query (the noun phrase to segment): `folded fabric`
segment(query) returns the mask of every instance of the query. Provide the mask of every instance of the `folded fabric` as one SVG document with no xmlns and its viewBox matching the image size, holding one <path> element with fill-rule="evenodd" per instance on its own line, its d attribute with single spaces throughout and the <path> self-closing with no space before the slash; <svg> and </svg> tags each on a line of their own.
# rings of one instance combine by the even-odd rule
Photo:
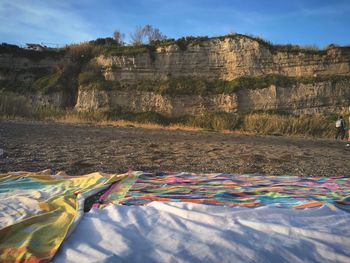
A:
<svg viewBox="0 0 350 263">
<path fill-rule="evenodd" d="M 94 209 L 85 215 L 76 229 L 63 244 L 54 258 L 52 262 L 150 262 L 269 262 L 350 262 L 350 214 L 339 209 L 332 209 L 324 205 L 319 207 L 306 209 L 280 208 L 271 205 L 256 208 L 215 206 L 189 203 L 170 203 L 152 202 L 144 206 L 109 205 L 103 209 Z"/>
<path fill-rule="evenodd" d="M 111 183 L 116 181 L 125 175 L 110 175 L 98 173 L 94 173 L 82 176 L 68 176 L 64 174 L 51 175 L 49 170 L 41 173 L 13 172 L 0 175 L 0 262 L 42 262 L 49 261 L 56 252 L 64 239 L 76 224 L 81 217 L 85 197 L 102 190 Z"/>
</svg>

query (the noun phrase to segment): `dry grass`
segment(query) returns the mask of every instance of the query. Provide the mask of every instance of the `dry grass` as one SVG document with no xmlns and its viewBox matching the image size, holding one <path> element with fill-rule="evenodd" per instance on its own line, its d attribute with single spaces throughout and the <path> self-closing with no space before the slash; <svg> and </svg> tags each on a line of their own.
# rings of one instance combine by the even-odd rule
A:
<svg viewBox="0 0 350 263">
<path fill-rule="evenodd" d="M 202 128 L 195 127 L 179 124 L 162 125 L 153 123 L 139 123 L 134 121 L 120 120 L 103 120 L 98 122 L 97 123 L 97 124 L 104 125 L 108 125 L 126 127 L 133 127 L 149 129 L 155 129 L 174 130 L 178 130 L 195 132 L 199 132 L 205 130 Z M 72 116 L 67 118 L 68 117 L 61 118 L 56 120 L 57 122 L 66 123 L 88 123 L 90 122 L 82 119 L 80 119 L 75 115 Z"/>
<path fill-rule="evenodd" d="M 149 129 L 179 130 L 195 132 L 199 132 L 204 130 L 203 128 L 190 126 L 188 125 L 178 123 L 166 125 L 163 125 L 149 122 L 143 123 L 138 122 L 134 121 L 122 120 L 108 120 L 106 113 L 100 112 L 92 112 L 86 113 L 73 110 L 64 110 L 66 111 L 54 114 L 50 116 L 46 116 L 43 120 L 52 121 L 60 123 L 75 124 L 79 123 L 80 124 L 90 124 L 92 123 L 100 125 L 107 125 L 127 127 L 133 127 Z"/>
<path fill-rule="evenodd" d="M 237 132 L 249 134 L 275 135 L 313 137 L 324 138 L 333 138 L 335 130 L 334 125 L 337 115 L 304 115 L 292 115 L 272 113 L 253 113 L 239 114 L 217 113 L 208 113 L 201 116 L 185 116 L 182 118 L 170 118 L 154 113 L 140 113 L 116 114 L 112 115 L 108 112 L 95 111 L 85 112 L 80 112 L 73 109 L 60 109 L 48 107 L 41 107 L 33 108 L 23 96 L 13 96 L 8 93 L 0 92 L 0 119 L 19 119 L 53 121 L 63 123 L 91 123 L 103 125 L 124 126 L 129 126 L 150 129 L 183 130 L 185 131 L 198 132 L 206 130 L 219 131 L 225 133 L 237 133 Z"/>
<path fill-rule="evenodd" d="M 252 113 L 244 116 L 240 130 L 242 131 L 254 133 L 268 135 L 266 134 L 275 135 L 299 135 L 315 137 L 323 137 L 330 138 L 334 136 L 334 121 L 331 119 L 334 117 L 319 114 L 311 115 L 283 115 L 263 113 Z"/>
<path fill-rule="evenodd" d="M 8 92 L 2 92 L 0 89 L 0 115 L 4 118 L 24 117 L 29 117 L 33 115 L 33 110 L 26 97 L 20 95 L 16 95 Z"/>
</svg>

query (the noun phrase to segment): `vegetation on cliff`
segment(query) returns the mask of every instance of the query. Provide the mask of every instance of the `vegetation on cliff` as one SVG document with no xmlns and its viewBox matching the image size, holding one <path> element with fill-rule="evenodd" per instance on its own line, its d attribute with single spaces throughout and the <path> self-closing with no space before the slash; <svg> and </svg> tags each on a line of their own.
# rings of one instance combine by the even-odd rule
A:
<svg viewBox="0 0 350 263">
<path fill-rule="evenodd" d="M 121 32 L 115 31 L 115 38 L 102 38 L 79 44 L 69 45 L 59 49 L 46 49 L 40 52 L 20 48 L 14 45 L 0 44 L 0 56 L 4 56 L 11 63 L 13 58 L 26 58 L 28 62 L 24 61 L 23 67 L 13 70 L 12 65 L 8 67 L 0 66 L 0 74 L 12 77 L 0 79 L 0 116 L 10 117 L 19 117 L 39 119 L 59 119 L 71 116 L 80 120 L 97 122 L 102 121 L 124 120 L 143 123 L 156 123 L 162 125 L 180 124 L 212 130 L 236 130 L 266 134 L 284 134 L 329 137 L 333 131 L 334 115 L 320 115 L 314 116 L 302 115 L 298 116 L 269 112 L 231 114 L 220 112 L 213 112 L 198 116 L 184 116 L 177 118 L 169 118 L 153 112 L 134 113 L 116 112 L 78 112 L 73 109 L 79 89 L 114 90 L 132 90 L 152 92 L 163 95 L 175 96 L 180 95 L 191 95 L 230 94 L 245 89 L 262 89 L 274 85 L 278 87 L 291 87 L 302 84 L 315 84 L 325 82 L 336 84 L 340 82 L 350 83 L 350 76 L 338 75 L 319 75 L 311 77 L 291 77 L 273 74 L 258 76 L 243 76 L 230 81 L 219 79 L 198 78 L 190 77 L 174 77 L 169 74 L 167 78 L 152 81 L 144 79 L 129 83 L 124 83 L 117 81 L 107 81 L 104 75 L 106 69 L 97 63 L 96 57 L 103 56 L 135 56 L 148 53 L 151 63 L 155 62 L 158 52 L 166 52 L 166 47 L 171 46 L 177 47 L 180 52 L 184 52 L 194 45 L 201 45 L 207 41 L 225 41 L 229 39 L 239 40 L 243 38 L 255 41 L 272 52 L 281 52 L 319 54 L 324 54 L 328 49 L 321 50 L 314 46 L 276 45 L 258 37 L 233 34 L 220 37 L 185 37 L 177 39 L 166 39 L 154 29 L 148 28 L 147 30 L 141 29 L 133 45 L 124 45 Z M 59 91 L 70 95 L 72 102 L 69 109 L 60 109 L 30 105 L 25 96 L 32 92 L 48 94 Z M 38 63 L 32 68 L 26 65 L 32 61 L 39 62 L 44 59 L 52 60 L 52 67 L 42 66 Z M 142 42 L 143 32 L 148 32 L 148 42 Z M 152 38 L 150 32 L 157 33 L 158 37 Z"/>
<path fill-rule="evenodd" d="M 21 118 L 33 120 L 43 120 L 94 123 L 103 123 L 112 124 L 117 120 L 122 120 L 133 123 L 150 124 L 156 124 L 164 127 L 173 125 L 177 126 L 196 127 L 212 131 L 235 131 L 268 135 L 289 135 L 314 137 L 333 138 L 334 134 L 334 122 L 337 118 L 336 114 L 328 115 L 323 115 L 319 114 L 313 115 L 295 115 L 277 112 L 278 111 L 262 112 L 251 112 L 234 114 L 221 112 L 213 112 L 198 116 L 189 116 L 189 115 L 173 118 L 164 116 L 158 113 L 152 112 L 131 113 L 98 111 L 81 112 L 71 109 L 62 109 L 51 107 L 34 106 L 29 104 L 27 98 L 21 95 L 14 96 L 10 93 L 0 91 L 0 119 L 8 119 Z"/>
<path fill-rule="evenodd" d="M 19 47 L 16 45 L 9 44 L 5 43 L 1 43 L 3 44 L 0 44 L 0 54 L 9 54 L 15 57 L 22 57 L 27 58 L 31 60 L 36 61 L 48 58 L 60 59 L 66 53 L 66 49 L 64 48 L 57 48 L 43 49 L 45 50 L 39 52 L 34 50 L 31 50 Z"/>
<path fill-rule="evenodd" d="M 78 81 L 80 89 L 85 89 L 106 90 L 110 90 L 113 85 L 113 83 L 108 83 L 110 82 L 106 81 L 102 73 L 102 68 L 94 62 L 90 61 L 81 71 L 78 77 Z"/>
<path fill-rule="evenodd" d="M 122 85 L 117 81 L 106 83 L 105 81 L 103 87 L 107 90 L 130 89 L 140 91 L 153 92 L 162 95 L 168 95 L 172 96 L 181 95 L 199 95 L 203 96 L 211 94 L 231 94 L 240 90 L 245 89 L 251 90 L 258 89 L 263 89 L 274 85 L 278 87 L 290 87 L 294 85 L 305 84 L 315 84 L 329 81 L 333 84 L 340 82 L 346 81 L 350 83 L 350 76 L 338 75 L 322 75 L 314 77 L 291 77 L 280 75 L 275 75 L 266 75 L 254 77 L 245 76 L 229 81 L 217 79 L 211 80 L 203 78 L 193 78 L 189 77 L 173 78 L 171 77 L 167 79 L 155 81 L 147 80 L 143 80 L 131 85 Z"/>
<path fill-rule="evenodd" d="M 85 57 L 103 55 L 107 56 L 134 55 L 142 53 L 153 52 L 160 47 L 165 47 L 175 45 L 182 51 L 186 51 L 189 45 L 199 45 L 205 41 L 216 40 L 223 41 L 227 39 L 249 39 L 256 42 L 274 52 L 278 51 L 283 52 L 300 53 L 317 53 L 321 54 L 327 51 L 324 49 L 320 49 L 314 45 L 310 45 L 302 46 L 290 44 L 282 45 L 276 45 L 260 37 L 250 35 L 236 34 L 230 34 L 216 37 L 200 36 L 189 36 L 178 38 L 180 39 L 167 38 L 156 28 L 151 28 L 153 27 L 147 24 L 144 28 L 140 28 L 133 36 L 134 39 L 131 44 L 125 45 L 122 38 L 122 33 L 118 31 L 113 33 L 118 36 L 118 40 L 110 37 L 100 38 L 87 42 L 83 42 L 79 44 L 66 45 L 64 48 L 46 48 L 39 52 L 18 47 L 18 46 L 5 43 L 0 44 L 0 54 L 10 54 L 17 57 L 24 57 L 33 60 L 40 60 L 49 57 L 58 59 L 67 56 L 68 58 L 72 58 L 72 50 L 84 49 L 84 53 Z M 147 42 L 142 41 L 143 38 L 148 38 Z"/>
<path fill-rule="evenodd" d="M 59 85 L 59 82 L 60 76 L 59 72 L 55 72 L 44 76 L 36 80 L 33 84 L 34 90 L 42 91 L 44 93 L 49 93 L 62 89 Z"/>
<path fill-rule="evenodd" d="M 150 81 L 146 80 L 139 81 L 136 85 L 125 85 L 117 81 L 109 82 L 103 79 L 103 69 L 93 69 L 87 67 L 97 56 L 134 56 L 145 53 L 149 55 L 151 62 L 156 61 L 158 49 L 173 45 L 178 47 L 180 51 L 185 51 L 191 45 L 201 45 L 204 41 L 216 40 L 223 41 L 227 39 L 240 39 L 245 38 L 254 41 L 267 48 L 272 52 L 279 51 L 295 53 L 296 52 L 323 54 L 326 50 L 321 50 L 314 46 L 302 47 L 295 45 L 275 45 L 259 37 L 235 34 L 218 37 L 183 37 L 176 40 L 166 38 L 157 28 L 147 25 L 134 32 L 134 42 L 130 45 L 126 45 L 123 41 L 123 35 L 120 31 L 116 31 L 113 38 L 101 38 L 91 41 L 78 44 L 68 45 L 63 48 L 47 48 L 40 52 L 21 48 L 17 46 L 4 43 L 0 44 L 0 55 L 7 55 L 11 64 L 11 57 L 21 57 L 26 58 L 30 61 L 38 61 L 49 58 L 57 61 L 57 65 L 52 68 L 39 67 L 31 68 L 24 62 L 24 68 L 20 70 L 25 72 L 11 72 L 15 77 L 8 79 L 2 79 L 0 83 L 0 89 L 22 93 L 25 92 L 40 91 L 47 93 L 58 91 L 76 92 L 78 85 L 84 88 L 104 90 L 126 88 L 172 95 L 195 94 L 202 95 L 220 93 L 231 93 L 241 89 L 257 89 L 275 85 L 279 86 L 294 85 L 298 83 L 316 83 L 322 81 L 342 81 L 347 79 L 338 75 L 312 78 L 294 78 L 277 75 L 269 75 L 258 77 L 241 77 L 232 81 L 203 79 L 182 77 L 178 78 L 169 77 L 165 80 Z M 32 81 L 25 80 L 16 77 L 24 73 L 29 74 Z M 11 68 L 0 67 L 0 73 L 6 74 Z M 71 87 L 75 82 L 76 88 Z M 147 42 L 142 40 L 146 38 Z"/>
<path fill-rule="evenodd" d="M 324 54 L 328 51 L 325 49 L 321 49 L 314 45 L 310 45 L 302 46 L 289 44 L 283 45 L 277 45 L 270 42 L 259 37 L 239 34 L 230 34 L 223 36 L 217 37 L 199 36 L 195 37 L 191 36 L 182 37 L 178 39 L 167 38 L 167 39 L 162 38 L 160 39 L 152 40 L 146 43 L 141 42 L 137 42 L 137 44 L 127 45 L 122 45 L 111 38 L 102 39 L 102 38 L 79 44 L 81 45 L 88 46 L 94 56 L 104 55 L 105 56 L 133 56 L 138 54 L 147 53 L 151 56 L 154 56 L 157 49 L 160 48 L 164 48 L 170 46 L 177 46 L 180 51 L 186 51 L 189 46 L 201 45 L 203 42 L 215 40 L 223 41 L 227 39 L 239 40 L 240 39 L 249 39 L 257 42 L 262 46 L 268 49 L 273 53 L 278 52 L 322 54 Z M 66 48 L 68 49 L 72 46 L 68 46 Z"/>
</svg>

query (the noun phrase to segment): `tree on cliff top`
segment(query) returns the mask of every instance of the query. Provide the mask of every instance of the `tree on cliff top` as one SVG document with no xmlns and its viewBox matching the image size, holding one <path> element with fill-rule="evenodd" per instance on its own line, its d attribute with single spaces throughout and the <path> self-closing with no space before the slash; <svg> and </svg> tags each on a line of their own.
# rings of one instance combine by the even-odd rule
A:
<svg viewBox="0 0 350 263">
<path fill-rule="evenodd" d="M 149 25 L 145 25 L 144 27 L 138 26 L 136 28 L 134 32 L 130 34 L 131 42 L 132 45 L 139 45 L 144 44 L 147 40 L 147 44 L 155 41 L 163 40 L 167 38 L 166 36 L 162 34 L 158 28 L 153 28 L 153 26 Z"/>
<path fill-rule="evenodd" d="M 162 34 L 158 28 L 154 28 L 150 25 L 145 25 L 144 28 L 145 36 L 147 37 L 148 41 L 148 43 L 150 43 L 154 41 L 158 41 L 163 40 L 167 38 L 166 36 Z"/>
<path fill-rule="evenodd" d="M 115 30 L 113 34 L 113 37 L 115 41 L 118 45 L 122 45 L 121 46 L 125 44 L 124 41 L 125 34 L 121 33 L 121 31 L 119 30 Z"/>
<path fill-rule="evenodd" d="M 141 45 L 143 43 L 144 39 L 144 31 L 142 27 L 141 26 L 137 26 L 134 32 L 130 33 L 131 43 L 133 45 Z"/>
</svg>

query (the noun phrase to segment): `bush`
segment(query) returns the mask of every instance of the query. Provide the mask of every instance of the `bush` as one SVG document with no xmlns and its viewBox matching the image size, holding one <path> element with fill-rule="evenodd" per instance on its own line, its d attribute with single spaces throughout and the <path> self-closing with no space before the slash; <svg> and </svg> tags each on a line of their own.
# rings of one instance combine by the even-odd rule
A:
<svg viewBox="0 0 350 263">
<path fill-rule="evenodd" d="M 100 72 L 93 71 L 84 71 L 86 72 L 82 72 L 79 74 L 78 81 L 80 86 L 87 85 L 94 82 L 99 81 L 103 81 L 104 79 Z"/>
<path fill-rule="evenodd" d="M 233 130 L 239 127 L 240 123 L 241 123 L 241 119 L 240 115 L 222 112 L 216 112 L 214 113 L 207 113 L 201 116 L 189 117 L 183 121 L 182 122 L 182 123 L 190 126 L 204 128 L 210 130 L 218 131 L 227 130 Z"/>
<path fill-rule="evenodd" d="M 332 116 L 322 115 L 294 115 L 286 114 L 282 115 L 278 114 L 258 113 L 251 113 L 244 115 L 241 127 L 239 128 L 243 131 L 267 135 L 301 135 L 315 137 L 333 137 L 334 127 L 334 121 Z"/>
<path fill-rule="evenodd" d="M 118 86 L 116 85 L 118 84 L 114 85 L 105 80 L 104 76 L 102 74 L 102 68 L 98 65 L 91 61 L 90 62 L 90 63 L 85 66 L 84 70 L 80 73 L 78 77 L 78 81 L 80 88 L 87 89 L 103 90 L 107 90 L 112 88 L 112 86 Z"/>
<path fill-rule="evenodd" d="M 154 92 L 163 95 L 197 95 L 220 94 L 231 94 L 243 89 L 262 89 L 274 85 L 281 87 L 290 87 L 299 83 L 308 84 L 313 84 L 326 81 L 332 81 L 333 84 L 344 81 L 350 81 L 350 76 L 326 75 L 314 77 L 290 77 L 279 75 L 263 75 L 265 76 L 249 77 L 244 76 L 230 81 L 217 79 L 209 80 L 202 78 L 181 77 L 177 78 L 170 78 L 156 81 L 146 80 L 140 81 L 134 85 L 128 87 L 130 88 L 142 91 Z"/>
<path fill-rule="evenodd" d="M 133 113 L 125 113 L 115 112 L 108 114 L 108 120 L 126 120 L 141 123 L 153 123 L 162 125 L 179 124 L 194 127 L 202 128 L 213 131 L 234 130 L 239 130 L 243 132 L 266 135 L 289 135 L 315 137 L 333 138 L 335 117 L 331 115 L 309 115 L 305 114 L 301 115 L 295 115 L 284 113 L 283 114 L 262 112 L 239 114 L 220 112 L 208 113 L 198 116 L 184 116 L 173 118 L 164 116 L 158 113 L 153 112 Z"/>
<path fill-rule="evenodd" d="M 124 113 L 116 111 L 108 113 L 108 119 L 111 120 L 124 120 L 136 122 L 141 123 L 153 123 L 163 125 L 167 125 L 171 123 L 171 118 L 168 118 L 158 113 L 152 112 L 129 113 Z"/>
<path fill-rule="evenodd" d="M 119 43 L 114 39 L 110 37 L 106 38 L 98 38 L 95 40 L 89 41 L 90 44 L 99 45 L 119 45 Z"/>
<path fill-rule="evenodd" d="M 130 87 L 140 91 L 156 92 L 155 93 L 163 95 L 189 95 L 193 94 L 202 95 L 206 94 L 207 88 L 206 81 L 201 79 L 187 78 L 169 78 L 171 79 L 154 81 L 148 80 L 144 80 L 139 82 L 133 86 Z"/>
<path fill-rule="evenodd" d="M 59 72 L 56 72 L 49 74 L 42 77 L 36 80 L 32 85 L 34 89 L 40 91 L 44 93 L 48 93 L 56 91 L 60 89 L 61 85 L 59 81 L 60 79 L 61 74 Z"/>
<path fill-rule="evenodd" d="M 11 54 L 16 57 L 23 57 L 36 61 L 44 59 L 48 57 L 54 58 L 57 59 L 63 57 L 66 51 L 65 49 L 61 48 L 48 48 L 41 51 L 30 50 L 18 47 L 18 46 L 5 43 L 0 44 L 0 54 L 2 53 L 6 53 Z"/>
<path fill-rule="evenodd" d="M 13 117 L 17 116 L 22 117 L 30 117 L 34 116 L 34 112 L 26 97 L 13 93 L 7 93 L 3 91 L 0 91 L 0 116 L 7 117 Z"/>
<path fill-rule="evenodd" d="M 205 36 L 193 37 L 195 36 L 186 36 L 188 37 L 183 37 L 176 40 L 175 39 L 175 44 L 178 46 L 181 51 L 186 51 L 189 44 L 195 45 L 199 44 L 202 42 L 209 40 L 209 37 Z"/>
<path fill-rule="evenodd" d="M 32 89 L 31 86 L 21 81 L 17 80 L 13 81 L 7 80 L 0 80 L 0 90 L 8 91 L 11 92 L 22 93 L 33 90 Z"/>
<path fill-rule="evenodd" d="M 156 46 L 152 45 L 148 45 L 147 47 L 149 56 L 152 64 L 153 63 L 154 63 L 156 59 Z"/>
<path fill-rule="evenodd" d="M 77 44 L 67 45 L 65 49 L 66 49 L 67 55 L 71 62 L 83 63 L 90 60 L 93 56 L 93 45 L 92 45 L 88 42 L 82 42 L 84 43 Z"/>
</svg>

